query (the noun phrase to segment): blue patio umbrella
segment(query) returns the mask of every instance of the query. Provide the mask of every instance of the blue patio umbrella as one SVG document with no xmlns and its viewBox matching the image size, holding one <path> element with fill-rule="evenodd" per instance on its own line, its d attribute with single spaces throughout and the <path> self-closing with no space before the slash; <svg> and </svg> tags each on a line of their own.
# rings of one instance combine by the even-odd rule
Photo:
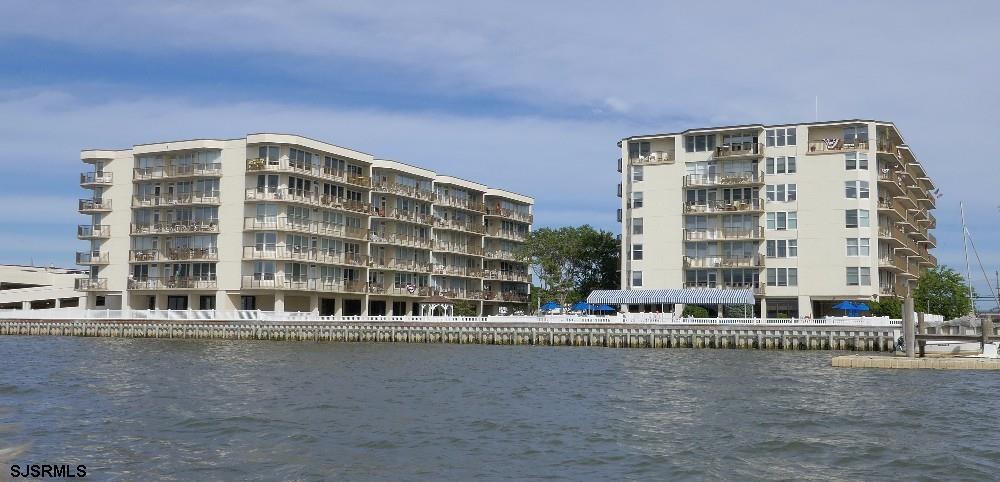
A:
<svg viewBox="0 0 1000 482">
<path fill-rule="evenodd" d="M 560 308 L 560 306 L 557 302 L 553 301 L 549 301 L 541 306 L 540 309 L 544 311 L 548 311 L 555 310 Z"/>
<path fill-rule="evenodd" d="M 603 304 L 593 309 L 595 310 L 593 311 L 599 311 L 603 312 L 608 311 L 616 311 L 616 309 L 606 304 Z"/>
<path fill-rule="evenodd" d="M 854 303 L 854 310 L 859 311 L 859 312 L 870 311 L 870 309 L 868 305 L 864 303 L 858 302 L 859 303 Z"/>
<path fill-rule="evenodd" d="M 571 311 L 587 311 L 591 309 L 592 305 L 591 305 L 584 301 L 581 301 L 576 303 L 571 307 Z"/>
<path fill-rule="evenodd" d="M 853 316 L 854 313 L 856 313 L 856 305 L 850 301 L 845 300 L 837 304 L 832 307 L 834 309 L 838 309 L 845 310 L 845 316 Z"/>
</svg>

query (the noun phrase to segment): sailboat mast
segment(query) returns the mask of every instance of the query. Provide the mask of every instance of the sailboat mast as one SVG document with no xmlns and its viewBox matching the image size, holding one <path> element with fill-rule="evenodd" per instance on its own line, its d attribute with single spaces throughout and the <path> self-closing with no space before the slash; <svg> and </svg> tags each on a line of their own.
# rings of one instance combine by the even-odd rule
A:
<svg viewBox="0 0 1000 482">
<path fill-rule="evenodd" d="M 972 317 L 975 317 L 976 313 L 975 306 L 975 300 L 973 294 L 973 290 L 969 257 L 968 248 L 968 243 L 967 239 L 968 235 L 968 230 L 966 224 L 964 210 L 964 200 L 960 204 L 962 226 L 963 242 L 963 246 L 967 272 L 967 278 Z"/>
</svg>

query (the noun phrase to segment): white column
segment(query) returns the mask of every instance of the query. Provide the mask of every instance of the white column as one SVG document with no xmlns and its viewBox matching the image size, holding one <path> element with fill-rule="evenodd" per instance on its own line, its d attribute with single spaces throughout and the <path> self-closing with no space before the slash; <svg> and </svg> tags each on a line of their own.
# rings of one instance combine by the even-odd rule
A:
<svg viewBox="0 0 1000 482">
<path fill-rule="evenodd" d="M 812 317 L 813 315 L 811 300 L 810 296 L 798 296 L 798 309 L 799 313 L 798 317 L 801 318 Z"/>
<path fill-rule="evenodd" d="M 59 297 L 55 298 L 55 308 L 61 308 L 61 298 L 57 298 Z"/>
<path fill-rule="evenodd" d="M 23 301 L 22 304 L 21 309 L 24 310 L 30 310 L 31 308 L 30 303 L 32 302 L 28 301 Z"/>
<path fill-rule="evenodd" d="M 309 299 L 310 307 L 310 311 L 315 313 L 319 313 L 319 294 L 310 295 L 310 301 Z"/>
<path fill-rule="evenodd" d="M 762 320 L 766 320 L 767 316 L 767 306 L 766 299 L 761 297 L 760 302 L 761 300 L 760 309 L 760 317 Z"/>
<path fill-rule="evenodd" d="M 281 312 L 285 311 L 284 304 L 284 292 L 280 291 L 276 291 L 274 297 L 274 312 Z"/>
</svg>

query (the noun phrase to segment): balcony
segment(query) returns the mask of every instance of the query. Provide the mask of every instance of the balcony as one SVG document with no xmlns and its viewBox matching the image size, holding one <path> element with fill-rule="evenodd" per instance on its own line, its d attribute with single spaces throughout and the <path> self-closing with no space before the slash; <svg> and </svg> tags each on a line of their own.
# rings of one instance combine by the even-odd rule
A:
<svg viewBox="0 0 1000 482">
<path fill-rule="evenodd" d="M 908 263 L 905 257 L 885 255 L 881 255 L 878 261 L 880 269 L 886 269 L 895 272 L 903 272 L 907 271 Z"/>
<path fill-rule="evenodd" d="M 282 231 L 323 235 L 364 241 L 368 239 L 368 231 L 361 228 L 318 221 L 305 220 L 294 218 L 281 217 L 271 218 L 260 218 L 246 217 L 244 221 L 244 230 L 253 231 Z"/>
<path fill-rule="evenodd" d="M 129 262 L 183 261 L 191 260 L 206 261 L 218 261 L 218 250 L 214 247 L 207 247 L 205 248 L 170 248 L 163 250 L 143 249 L 145 250 L 129 250 Z"/>
<path fill-rule="evenodd" d="M 221 163 L 199 163 L 195 164 L 173 165 L 138 168 L 133 168 L 133 180 L 138 181 L 162 179 L 203 177 L 220 177 L 222 174 L 222 167 Z"/>
<path fill-rule="evenodd" d="M 346 170 L 335 169 L 312 164 L 290 163 L 286 158 L 280 161 L 258 158 L 247 160 L 246 169 L 248 173 L 265 172 L 285 172 L 308 176 L 322 180 L 334 181 L 344 184 L 365 188 L 371 188 L 371 179 Z"/>
<path fill-rule="evenodd" d="M 104 265 L 109 264 L 109 252 L 93 251 L 88 252 L 76 252 L 76 265 Z"/>
<path fill-rule="evenodd" d="M 748 171 L 740 173 L 726 173 L 706 175 L 689 174 L 684 177 L 683 186 L 688 187 L 726 186 L 761 185 L 764 183 L 764 175 L 763 171 Z"/>
<path fill-rule="evenodd" d="M 515 291 L 503 291 L 499 292 L 491 290 L 486 290 L 482 292 L 482 299 L 486 301 L 522 303 L 528 302 L 529 298 L 528 294 Z"/>
<path fill-rule="evenodd" d="M 391 286 L 385 286 L 374 283 L 369 283 L 367 287 L 368 293 L 377 295 L 400 296 L 404 296 L 427 297 L 433 295 L 433 288 L 426 286 L 418 286 L 410 284 L 395 284 Z"/>
<path fill-rule="evenodd" d="M 171 196 L 132 196 L 132 207 L 154 207 L 158 206 L 169 207 L 191 205 L 220 205 L 220 195 L 219 191 L 210 191 L 208 192 L 201 192 L 181 193 Z"/>
<path fill-rule="evenodd" d="M 899 196 L 901 195 L 905 195 L 905 191 L 903 189 L 904 182 L 901 174 L 897 171 L 889 169 L 882 169 L 879 173 L 878 181 L 881 186 L 885 187 L 895 195 Z"/>
<path fill-rule="evenodd" d="M 433 218 L 431 215 L 419 213 L 415 211 L 393 209 L 391 210 L 386 210 L 385 208 L 381 208 L 374 211 L 372 216 L 377 218 L 388 219 L 430 226 L 433 224 Z"/>
<path fill-rule="evenodd" d="M 87 292 L 92 291 L 106 291 L 108 288 L 108 280 L 105 278 L 78 278 L 74 280 L 74 290 L 81 291 Z"/>
<path fill-rule="evenodd" d="M 391 194 L 399 196 L 403 196 L 424 201 L 433 202 L 437 197 L 435 192 L 428 190 L 419 189 L 413 186 L 404 185 L 389 181 L 372 182 L 372 192 Z"/>
<path fill-rule="evenodd" d="M 879 198 L 877 202 L 877 209 L 880 214 L 885 214 L 897 221 L 902 221 L 906 219 L 906 211 L 902 207 L 898 201 L 886 199 L 887 198 Z"/>
<path fill-rule="evenodd" d="M 179 289 L 190 290 L 202 290 L 217 289 L 217 281 L 215 275 L 210 275 L 206 276 L 194 277 L 187 276 L 153 277 L 129 278 L 127 286 L 129 290 L 149 291 L 150 290 L 175 290 Z"/>
<path fill-rule="evenodd" d="M 926 232 L 926 240 L 922 241 L 921 242 L 929 245 L 933 247 L 937 247 L 936 237 L 932 234 L 928 232 L 927 234 Z"/>
<path fill-rule="evenodd" d="M 494 208 L 487 208 L 486 213 L 487 216 L 498 217 L 523 223 L 529 224 L 533 224 L 533 216 L 531 213 L 508 209 L 501 208 L 498 206 Z"/>
<path fill-rule="evenodd" d="M 359 281 L 343 281 L 326 278 L 283 278 L 267 273 L 243 276 L 241 280 L 241 288 L 246 289 L 286 290 L 299 291 L 332 292 L 363 293 L 367 292 L 367 283 Z"/>
<path fill-rule="evenodd" d="M 530 275 L 526 273 L 520 273 L 512 271 L 490 269 L 484 270 L 484 280 L 494 280 L 514 282 L 525 283 L 529 283 L 531 279 Z"/>
<path fill-rule="evenodd" d="M 685 282 L 683 285 L 685 289 L 703 289 L 707 288 L 718 289 L 750 289 L 756 295 L 765 295 L 765 285 L 758 282 L 744 283 L 720 283 L 698 282 Z"/>
<path fill-rule="evenodd" d="M 713 154 L 713 158 L 717 160 L 731 160 L 759 158 L 763 156 L 764 146 L 762 143 L 744 142 L 717 146 Z"/>
<path fill-rule="evenodd" d="M 371 259 L 370 267 L 374 269 L 411 272 L 424 273 L 431 273 L 433 269 L 433 265 L 428 262 L 419 262 L 409 259 L 385 258 L 376 256 Z"/>
<path fill-rule="evenodd" d="M 825 138 L 827 139 L 808 140 L 808 149 L 807 154 L 825 154 L 846 152 L 859 151 L 867 151 L 869 148 L 869 142 L 867 139 L 863 140 L 847 140 L 840 138 Z"/>
<path fill-rule="evenodd" d="M 102 212 L 107 212 L 111 211 L 111 199 L 79 199 L 78 210 L 81 214 L 88 214 Z"/>
<path fill-rule="evenodd" d="M 245 190 L 245 199 L 249 201 L 281 201 L 302 204 L 314 207 L 319 207 L 369 215 L 372 213 L 372 207 L 368 202 L 318 194 L 313 192 L 298 189 L 274 188 L 253 188 Z"/>
<path fill-rule="evenodd" d="M 461 198 L 450 196 L 439 196 L 437 199 L 435 204 L 439 206 L 444 206 L 466 210 L 481 214 L 486 212 L 485 204 L 468 198 Z"/>
<path fill-rule="evenodd" d="M 683 232 L 684 240 L 689 241 L 720 240 L 743 240 L 764 239 L 764 230 L 760 227 L 742 229 L 738 228 L 728 228 L 712 230 L 691 230 L 685 229 Z"/>
<path fill-rule="evenodd" d="M 382 244 L 396 246 L 402 246 L 423 249 L 434 249 L 434 241 L 429 238 L 393 233 L 379 233 L 376 231 L 370 231 L 370 239 L 372 244 Z"/>
<path fill-rule="evenodd" d="M 482 248 L 473 244 L 463 243 L 458 243 L 439 240 L 434 240 L 435 251 L 440 252 L 447 252 L 466 255 L 482 257 L 484 253 Z"/>
<path fill-rule="evenodd" d="M 131 234 L 136 235 L 165 234 L 184 234 L 215 233 L 219 233 L 219 224 L 218 219 L 206 219 L 208 220 L 185 221 L 181 221 L 157 223 L 135 223 L 131 224 L 130 229 Z"/>
<path fill-rule="evenodd" d="M 876 140 L 876 154 L 885 154 L 897 157 L 899 156 L 898 148 L 902 145 L 893 140 L 885 136 L 879 136 Z"/>
<path fill-rule="evenodd" d="M 879 285 L 879 296 L 898 296 L 897 291 L 895 287 L 890 285 Z"/>
<path fill-rule="evenodd" d="M 77 233 L 78 239 L 86 240 L 95 239 L 106 239 L 110 237 L 110 225 L 78 225 L 78 231 Z"/>
<path fill-rule="evenodd" d="M 451 299 L 457 299 L 480 300 L 484 299 L 486 291 L 457 289 L 444 290 L 440 288 L 432 288 L 432 294 Z"/>
<path fill-rule="evenodd" d="M 635 158 L 630 159 L 629 163 L 634 166 L 642 166 L 666 164 L 671 164 L 675 162 L 675 159 L 673 153 L 665 151 L 653 151 L 648 154 L 639 156 Z"/>
<path fill-rule="evenodd" d="M 484 252 L 487 259 L 493 259 L 509 261 L 518 262 L 523 262 L 514 252 L 503 250 L 493 250 Z"/>
<path fill-rule="evenodd" d="M 111 172 L 84 172 L 80 174 L 80 183 L 81 187 L 111 186 L 113 182 L 113 176 Z"/>
<path fill-rule="evenodd" d="M 687 203 L 684 207 L 684 212 L 691 214 L 709 214 L 718 213 L 729 214 L 739 212 L 763 212 L 763 202 L 759 199 L 754 199 L 734 201 L 717 201 L 709 203 Z"/>
<path fill-rule="evenodd" d="M 764 265 L 763 258 L 759 255 L 751 256 L 713 256 L 697 257 L 683 256 L 684 267 L 689 268 L 729 268 L 752 267 L 759 267 Z"/>
<path fill-rule="evenodd" d="M 435 264 L 433 267 L 433 274 L 440 275 L 463 277 L 476 278 L 483 278 L 484 273 L 482 269 L 463 266 L 456 266 Z"/>
<path fill-rule="evenodd" d="M 522 242 L 527 238 L 527 233 L 518 231 L 494 228 L 487 231 L 487 236 L 495 238 L 506 239 L 512 241 Z"/>
<path fill-rule="evenodd" d="M 439 229 L 445 229 L 466 232 L 481 235 L 485 233 L 486 229 L 482 224 L 470 222 L 460 222 L 453 219 L 446 219 L 438 217 L 434 217 L 434 228 Z"/>
<path fill-rule="evenodd" d="M 342 252 L 302 247 L 270 246 L 266 247 L 250 246 L 243 246 L 243 260 L 273 260 L 306 261 L 322 264 L 361 267 L 366 267 L 371 264 L 369 256 L 356 253 Z"/>
</svg>

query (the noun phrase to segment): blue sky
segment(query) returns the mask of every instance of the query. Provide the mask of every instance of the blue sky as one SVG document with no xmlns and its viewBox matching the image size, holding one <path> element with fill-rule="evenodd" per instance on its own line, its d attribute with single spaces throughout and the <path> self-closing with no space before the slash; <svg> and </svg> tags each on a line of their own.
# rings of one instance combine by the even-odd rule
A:
<svg viewBox="0 0 1000 482">
<path fill-rule="evenodd" d="M 957 267 L 963 264 L 957 202 L 963 200 L 987 270 L 1000 264 L 999 172 L 991 144 L 996 128 L 999 35 L 994 24 L 1000 9 L 995 2 L 840 2 L 820 7 L 800 2 L 629 2 L 626 8 L 607 2 L 335 2 L 212 2 L 104 2 L 92 5 L 7 0 L 0 7 L 6 21 L 0 28 L 0 159 L 8 175 L 1 178 L 0 262 L 69 265 L 82 243 L 74 238 L 76 200 L 85 193 L 76 185 L 81 147 L 123 148 L 137 143 L 195 137 L 236 137 L 259 131 L 294 132 L 535 196 L 538 225 L 589 224 L 615 231 L 617 140 L 626 135 L 732 123 L 810 121 L 819 95 L 821 119 L 872 118 L 895 121 L 944 194 L 937 208 L 940 261 Z"/>
</svg>

